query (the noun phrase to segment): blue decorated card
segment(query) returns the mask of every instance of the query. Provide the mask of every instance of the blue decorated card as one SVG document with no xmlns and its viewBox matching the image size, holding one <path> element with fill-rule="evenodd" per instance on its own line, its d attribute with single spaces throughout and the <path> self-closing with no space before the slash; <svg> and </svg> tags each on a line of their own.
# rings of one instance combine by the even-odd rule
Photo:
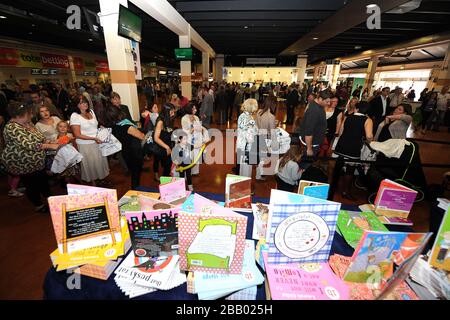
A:
<svg viewBox="0 0 450 320">
<path fill-rule="evenodd" d="M 316 263 L 328 261 L 329 254 L 334 236 L 338 215 L 341 205 L 340 203 L 310 197 L 303 195 L 272 189 L 269 208 L 269 216 L 266 239 L 268 243 L 268 264 L 274 264 L 291 263 L 295 262 L 300 263 Z"/>
</svg>

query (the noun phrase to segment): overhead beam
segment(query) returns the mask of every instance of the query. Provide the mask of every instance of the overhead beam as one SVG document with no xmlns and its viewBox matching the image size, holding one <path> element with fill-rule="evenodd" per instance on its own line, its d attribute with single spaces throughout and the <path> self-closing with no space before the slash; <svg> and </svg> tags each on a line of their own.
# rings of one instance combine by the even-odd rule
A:
<svg viewBox="0 0 450 320">
<path fill-rule="evenodd" d="M 196 39 L 191 39 L 193 45 L 202 52 L 208 52 L 212 56 L 216 55 L 214 51 L 202 37 L 198 34 L 172 5 L 166 0 L 129 0 L 135 5 L 149 15 L 173 32 L 179 36 L 191 35 Z"/>
<path fill-rule="evenodd" d="M 298 54 L 304 51 L 338 35 L 355 26 L 359 25 L 367 20 L 368 16 L 366 6 L 375 2 L 380 8 L 380 12 L 386 12 L 408 1 L 409 0 L 380 0 L 376 1 L 372 0 L 353 0 L 317 26 L 310 32 L 291 45 L 280 53 L 282 55 L 291 55 Z M 315 40 L 314 38 L 319 38 Z"/>
</svg>

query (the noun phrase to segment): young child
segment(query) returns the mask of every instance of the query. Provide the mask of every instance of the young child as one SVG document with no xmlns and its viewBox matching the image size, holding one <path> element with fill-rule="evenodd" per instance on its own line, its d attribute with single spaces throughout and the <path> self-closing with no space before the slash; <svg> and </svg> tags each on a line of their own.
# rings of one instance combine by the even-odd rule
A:
<svg viewBox="0 0 450 320">
<path fill-rule="evenodd" d="M 77 144 L 76 146 L 75 138 L 69 131 L 69 124 L 65 121 L 60 121 L 57 125 L 57 130 L 58 134 L 56 140 L 57 144 L 64 145 L 71 143 L 77 150 Z M 80 183 L 79 177 L 80 171 L 80 164 L 75 164 L 75 165 L 67 169 L 58 175 L 64 179 L 66 183 Z"/>
<path fill-rule="evenodd" d="M 292 192 L 296 192 L 295 188 L 298 184 L 303 172 L 300 168 L 298 163 L 300 162 L 302 153 L 299 145 L 295 144 L 296 145 L 291 145 L 289 150 L 278 160 L 276 168 L 277 178 L 276 176 L 277 184 L 277 189 Z"/>
<path fill-rule="evenodd" d="M 192 163 L 191 150 L 191 146 L 188 142 L 188 138 L 186 133 L 182 130 L 178 130 L 174 133 L 177 135 L 177 142 L 174 147 L 172 151 L 172 162 L 178 167 L 183 167 L 188 165 Z M 192 178 L 191 168 L 183 171 L 179 173 L 179 176 L 185 178 L 188 188 L 188 190 L 193 191 Z"/>
</svg>

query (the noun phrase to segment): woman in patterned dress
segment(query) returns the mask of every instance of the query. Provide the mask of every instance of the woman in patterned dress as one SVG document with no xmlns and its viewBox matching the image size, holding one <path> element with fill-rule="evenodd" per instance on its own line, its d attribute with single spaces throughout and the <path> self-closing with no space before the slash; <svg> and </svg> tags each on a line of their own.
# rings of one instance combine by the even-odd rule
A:
<svg viewBox="0 0 450 320">
<path fill-rule="evenodd" d="M 6 125 L 4 131 L 4 135 L 6 146 L 1 155 L 0 159 L 6 169 L 10 174 L 20 176 L 23 183 L 26 188 L 26 195 L 35 207 L 35 210 L 39 212 L 48 212 L 48 206 L 43 198 L 47 198 L 50 194 L 47 176 L 44 171 L 45 161 L 45 150 L 57 150 L 60 145 L 53 143 L 45 143 L 45 138 L 43 134 L 36 129 L 32 122 L 33 113 L 33 109 L 32 105 L 26 105 L 15 102 L 11 102 L 8 106 L 8 111 L 12 119 Z"/>
</svg>

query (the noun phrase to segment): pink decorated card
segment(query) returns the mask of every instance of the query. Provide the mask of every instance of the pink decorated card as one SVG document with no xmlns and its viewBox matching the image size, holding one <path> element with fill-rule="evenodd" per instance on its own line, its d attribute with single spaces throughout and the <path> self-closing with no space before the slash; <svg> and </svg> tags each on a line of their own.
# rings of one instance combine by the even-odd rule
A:
<svg viewBox="0 0 450 320">
<path fill-rule="evenodd" d="M 159 185 L 160 197 L 161 201 L 169 203 L 172 203 L 177 201 L 186 197 L 186 194 L 185 179 L 178 179 L 176 180 L 168 183 L 162 184 Z"/>
<path fill-rule="evenodd" d="M 247 217 L 236 213 L 230 209 L 222 207 L 215 203 L 197 194 L 194 194 L 194 212 L 188 212 L 180 211 L 179 216 L 179 243 L 180 269 L 188 271 L 201 271 L 214 273 L 231 274 L 240 274 L 242 270 L 245 244 L 247 221 Z"/>
<path fill-rule="evenodd" d="M 349 300 L 349 288 L 345 283 L 334 274 L 327 263 L 313 263 L 301 264 L 293 263 L 280 265 L 267 263 L 267 253 L 263 252 L 266 273 L 272 299 L 275 300 Z"/>
<path fill-rule="evenodd" d="M 49 197 L 48 200 L 52 220 L 59 251 L 62 253 L 68 252 L 69 253 L 84 249 L 117 242 L 121 242 L 120 223 L 119 213 L 116 190 L 108 189 L 104 189 L 103 192 Z"/>
</svg>

